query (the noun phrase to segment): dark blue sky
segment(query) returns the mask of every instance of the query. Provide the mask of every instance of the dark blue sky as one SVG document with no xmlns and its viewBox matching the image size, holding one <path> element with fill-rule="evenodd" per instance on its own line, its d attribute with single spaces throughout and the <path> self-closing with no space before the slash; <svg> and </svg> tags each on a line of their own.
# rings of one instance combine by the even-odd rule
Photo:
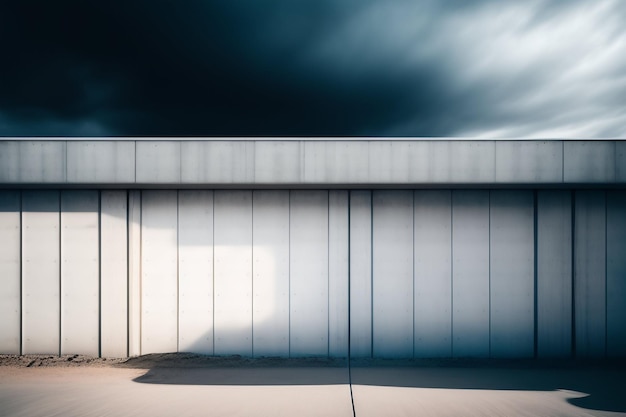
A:
<svg viewBox="0 0 626 417">
<path fill-rule="evenodd" d="M 529 138 L 626 138 L 626 2 L 619 0 L 475 0 L 312 0 L 223 1 L 201 0 L 172 1 L 4 0 L 0 2 L 0 136 L 427 136 Z"/>
</svg>

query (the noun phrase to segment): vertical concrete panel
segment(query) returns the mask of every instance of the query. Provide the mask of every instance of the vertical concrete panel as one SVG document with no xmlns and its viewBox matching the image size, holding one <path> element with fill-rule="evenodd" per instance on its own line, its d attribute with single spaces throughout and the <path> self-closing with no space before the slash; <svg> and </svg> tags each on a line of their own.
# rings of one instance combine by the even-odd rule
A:
<svg viewBox="0 0 626 417">
<path fill-rule="evenodd" d="M 605 191 L 577 191 L 575 203 L 574 295 L 576 355 L 580 357 L 600 357 L 605 355 L 606 351 L 606 240 L 606 218 Z"/>
<path fill-rule="evenodd" d="M 490 200 L 490 327 L 491 347 L 490 353 L 492 357 L 534 357 L 534 197 L 532 191 L 516 190 L 514 191 L 491 191 Z"/>
<path fill-rule="evenodd" d="M 615 357 L 622 357 L 626 355 L 626 191 L 607 191 L 607 273 L 606 277 L 607 311 L 607 355 Z"/>
<path fill-rule="evenodd" d="M 451 221 L 451 191 L 415 191 L 414 223 L 414 272 L 415 278 L 414 357 L 449 357 L 453 354 L 451 350 L 452 324 L 452 287 L 451 250 L 452 246 Z"/>
<path fill-rule="evenodd" d="M 79 191 L 63 190 L 61 196 L 61 354 L 83 354 L 93 356 L 99 356 L 99 314 L 100 304 L 99 283 L 99 191 Z"/>
<path fill-rule="evenodd" d="M 378 357 L 403 358 L 413 357 L 413 291 L 413 191 L 373 191 L 373 237 L 372 241 L 373 275 L 373 356 Z"/>
<path fill-rule="evenodd" d="M 47 191 L 23 191 L 22 198 L 22 306 L 23 311 L 22 324 L 22 354 L 58 354 L 60 350 L 60 266 L 59 262 L 60 250 L 60 197 L 58 191 Z"/>
<path fill-rule="evenodd" d="M 252 193 L 248 191 L 215 191 L 214 196 L 214 349 L 216 355 L 236 354 L 252 356 Z"/>
<path fill-rule="evenodd" d="M 213 191 L 180 190 L 179 195 L 178 217 L 179 249 L 179 328 L 178 349 L 182 352 L 191 352 L 207 354 L 213 354 Z"/>
<path fill-rule="evenodd" d="M 329 308 L 329 356 L 334 357 L 348 357 L 348 339 L 349 335 L 348 322 L 349 270 L 348 213 L 348 191 L 332 190 L 329 193 L 329 296 L 328 302 Z"/>
<path fill-rule="evenodd" d="M 453 348 L 452 352 L 454 357 L 484 357 L 489 356 L 489 223 L 489 191 L 476 191 L 454 190 L 452 194 L 452 229 L 453 284 L 452 288 L 453 296 Z"/>
<path fill-rule="evenodd" d="M 102 190 L 100 200 L 101 215 L 100 220 L 100 303 L 101 309 L 100 326 L 101 356 L 106 357 L 126 357 L 128 353 L 128 263 L 127 255 L 128 251 L 127 192 L 118 190 Z"/>
<path fill-rule="evenodd" d="M 20 245 L 21 217 L 20 191 L 0 191 L 0 242 L 2 242 L 2 250 L 0 250 L 0 354 L 20 354 L 20 348 L 21 332 L 20 328 L 21 318 L 21 269 L 20 265 L 21 255 Z"/>
<path fill-rule="evenodd" d="M 571 192 L 565 191 L 546 190 L 537 192 L 537 356 L 542 357 L 566 357 L 570 355 L 572 350 L 572 222 Z"/>
<path fill-rule="evenodd" d="M 177 238 L 177 191 L 142 191 L 141 276 L 141 353 L 145 354 L 177 351 L 178 339 L 178 284 L 177 251 L 178 247 Z"/>
<path fill-rule="evenodd" d="M 267 191 L 255 190 L 253 195 L 253 356 L 289 356 L 289 191 Z"/>
<path fill-rule="evenodd" d="M 371 191 L 364 191 L 352 190 L 350 194 L 350 232 L 349 252 L 350 258 L 350 348 L 352 357 L 371 357 L 372 353 L 372 283 L 371 268 L 372 264 L 371 255 L 372 232 Z"/>
<path fill-rule="evenodd" d="M 328 191 L 308 191 L 300 190 L 290 192 L 290 355 L 294 357 L 303 356 L 324 356 L 328 354 Z"/>
<path fill-rule="evenodd" d="M 129 356 L 136 356 L 141 354 L 141 192 L 137 190 L 132 190 L 128 192 L 128 256 L 128 329 L 128 346 Z"/>
</svg>

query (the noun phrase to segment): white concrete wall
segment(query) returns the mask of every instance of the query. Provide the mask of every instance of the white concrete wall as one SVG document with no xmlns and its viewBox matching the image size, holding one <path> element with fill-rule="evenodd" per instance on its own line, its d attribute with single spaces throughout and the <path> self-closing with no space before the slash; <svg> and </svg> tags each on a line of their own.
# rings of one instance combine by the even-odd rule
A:
<svg viewBox="0 0 626 417">
<path fill-rule="evenodd" d="M 21 349 L 20 343 L 21 307 L 21 196 L 19 191 L 0 191 L 0 242 L 2 242 L 2 250 L 0 250 L 0 351 L 11 354 L 19 354 Z"/>
<path fill-rule="evenodd" d="M 100 270 L 99 266 L 100 240 L 99 222 L 100 212 L 98 191 L 88 191 L 62 190 L 61 195 L 61 317 L 61 354 L 70 354 L 77 353 L 98 356 L 100 352 L 99 345 L 100 286 L 99 282 Z"/>
<path fill-rule="evenodd" d="M 273 356 L 348 356 L 348 347 L 353 357 L 597 357 L 626 355 L 626 214 L 626 192 L 618 190 L 537 191 L 523 190 L 116 190 L 6 190 L 0 192 L 0 236 L 4 245 L 0 257 L 0 353 L 79 353 L 108 356 L 124 356 L 158 352 L 187 351 L 218 355 Z"/>
</svg>

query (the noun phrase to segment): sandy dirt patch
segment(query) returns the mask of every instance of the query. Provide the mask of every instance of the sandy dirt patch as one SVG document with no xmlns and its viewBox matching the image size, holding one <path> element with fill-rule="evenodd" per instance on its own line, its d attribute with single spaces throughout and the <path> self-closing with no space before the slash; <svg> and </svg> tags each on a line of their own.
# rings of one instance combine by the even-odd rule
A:
<svg viewBox="0 0 626 417">
<path fill-rule="evenodd" d="M 129 360 L 98 360 L 94 358 L 76 357 L 70 361 L 68 357 L 2 357 L 0 369 L 0 416 L 27 417 L 60 416 L 176 416 L 334 416 L 349 417 L 353 415 L 347 369 L 334 361 L 312 359 L 283 361 L 278 359 L 250 360 L 233 357 L 216 358 L 188 355 L 150 355 Z"/>
</svg>

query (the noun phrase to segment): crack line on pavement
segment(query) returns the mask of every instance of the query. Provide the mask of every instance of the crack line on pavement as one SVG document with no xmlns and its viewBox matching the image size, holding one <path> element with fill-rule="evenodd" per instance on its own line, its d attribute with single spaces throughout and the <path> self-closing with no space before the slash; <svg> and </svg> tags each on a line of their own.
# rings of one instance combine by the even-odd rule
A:
<svg viewBox="0 0 626 417">
<path fill-rule="evenodd" d="M 349 385 L 351 401 L 353 417 L 357 417 L 356 416 L 354 401 L 353 390 L 352 386 L 351 369 L 351 364 L 349 359 L 348 363 L 349 379 Z"/>
</svg>

